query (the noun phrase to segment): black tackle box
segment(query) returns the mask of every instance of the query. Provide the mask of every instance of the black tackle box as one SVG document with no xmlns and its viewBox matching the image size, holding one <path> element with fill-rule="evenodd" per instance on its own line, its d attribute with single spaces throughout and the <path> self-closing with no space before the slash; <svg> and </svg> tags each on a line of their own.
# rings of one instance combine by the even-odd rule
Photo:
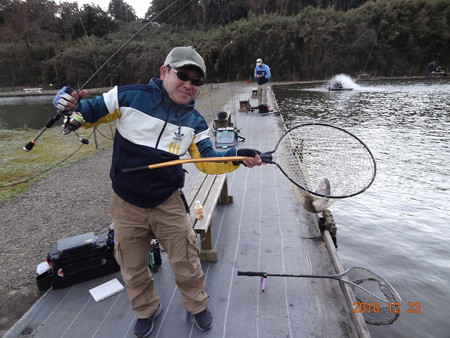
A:
<svg viewBox="0 0 450 338">
<path fill-rule="evenodd" d="M 119 266 L 115 260 L 113 252 L 113 241 L 110 241 L 107 234 L 95 235 L 92 231 L 84 234 L 78 235 L 71 237 L 60 239 L 51 248 L 47 256 L 47 261 L 51 269 L 44 274 L 36 276 L 38 285 L 40 291 L 47 289 L 51 286 L 53 289 L 64 288 L 79 283 L 112 273 L 119 270 Z"/>
</svg>

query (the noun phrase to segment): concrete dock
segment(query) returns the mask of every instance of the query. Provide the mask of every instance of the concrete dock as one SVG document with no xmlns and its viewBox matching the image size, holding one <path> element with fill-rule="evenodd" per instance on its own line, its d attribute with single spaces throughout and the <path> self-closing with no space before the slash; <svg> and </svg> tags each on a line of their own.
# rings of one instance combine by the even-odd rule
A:
<svg viewBox="0 0 450 338">
<path fill-rule="evenodd" d="M 234 201 L 227 205 L 217 205 L 213 218 L 212 234 L 214 247 L 218 253 L 218 262 L 202 262 L 206 278 L 206 290 L 210 296 L 209 307 L 213 315 L 214 325 L 210 331 L 200 332 L 193 323 L 193 319 L 183 307 L 181 296 L 174 282 L 173 274 L 165 253 L 162 254 L 162 265 L 154 276 L 164 311 L 157 320 L 151 337 L 246 337 L 370 337 L 368 330 L 361 318 L 354 316 L 348 302 L 347 288 L 338 281 L 329 279 L 289 278 L 267 278 L 265 291 L 261 291 L 261 279 L 257 277 L 237 276 L 238 271 L 264 271 L 269 273 L 310 274 L 332 275 L 341 272 L 342 267 L 328 233 L 321 235 L 317 222 L 317 215 L 305 211 L 297 199 L 295 189 L 274 164 L 250 169 L 243 167 L 227 175 L 228 190 Z M 89 289 L 115 278 L 123 282 L 119 272 L 63 289 L 50 290 L 8 331 L 5 337 L 134 337 L 135 312 L 131 309 L 125 290 L 97 303 L 90 295 Z M 230 113 L 234 125 L 245 140 L 238 143 L 238 147 L 259 149 L 264 152 L 272 150 L 284 131 L 282 118 L 277 115 L 262 116 L 257 112 L 239 112 L 239 97 L 250 96 L 250 106 L 257 106 L 257 100 L 251 97 L 252 85 L 235 87 L 233 97 L 222 109 Z M 198 172 L 193 165 L 187 164 L 186 192 Z M 270 94 L 269 106 L 276 111 L 276 103 Z"/>
</svg>

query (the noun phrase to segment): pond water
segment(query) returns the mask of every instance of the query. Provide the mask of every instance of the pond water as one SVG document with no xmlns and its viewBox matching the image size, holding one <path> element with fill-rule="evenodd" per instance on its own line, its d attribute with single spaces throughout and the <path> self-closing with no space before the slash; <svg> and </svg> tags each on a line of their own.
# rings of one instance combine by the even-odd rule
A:
<svg viewBox="0 0 450 338">
<path fill-rule="evenodd" d="M 34 129 L 41 129 L 47 121 L 56 111 L 52 103 L 53 96 L 23 96 L 19 97 L 8 97 L 0 98 L 0 129 L 13 129 L 26 127 Z"/>
<path fill-rule="evenodd" d="M 367 325 L 373 337 L 450 337 L 450 323 L 447 317 L 450 306 L 450 152 L 450 78 L 429 79 L 370 80 L 357 83 L 345 74 L 341 74 L 326 83 L 316 83 L 276 86 L 272 87 L 281 111 L 291 113 L 292 125 L 310 122 L 320 122 L 342 127 L 357 136 L 369 147 L 377 160 L 377 175 L 373 184 L 366 192 L 352 198 L 337 201 L 330 208 L 338 228 L 337 237 L 338 253 L 344 267 L 363 266 L 379 274 L 392 284 L 402 298 L 400 317 L 392 325 L 379 326 Z M 328 90 L 337 79 L 343 87 L 353 89 L 338 92 Z"/>
</svg>

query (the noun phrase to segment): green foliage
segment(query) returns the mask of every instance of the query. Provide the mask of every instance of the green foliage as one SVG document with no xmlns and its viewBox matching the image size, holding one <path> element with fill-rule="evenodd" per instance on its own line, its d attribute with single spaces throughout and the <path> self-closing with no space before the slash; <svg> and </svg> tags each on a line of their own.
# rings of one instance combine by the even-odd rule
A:
<svg viewBox="0 0 450 338">
<path fill-rule="evenodd" d="M 126 22 L 136 21 L 137 17 L 136 18 L 135 10 L 129 5 L 122 0 L 111 0 L 109 4 L 108 11 L 111 14 L 114 19 L 119 20 Z"/>
<path fill-rule="evenodd" d="M 80 12 L 75 15 L 75 19 L 73 23 L 74 38 L 80 38 L 84 36 L 89 36 L 94 35 L 98 37 L 102 37 L 118 28 L 118 24 L 113 21 L 111 17 L 98 6 L 95 7 L 91 5 L 85 4 Z"/>
<path fill-rule="evenodd" d="M 162 24 L 161 28 L 148 27 L 107 64 L 91 82 L 88 87 L 99 87 L 138 82 L 147 83 L 149 78 L 159 76 L 159 69 L 167 53 L 175 46 L 194 44 L 207 63 L 208 82 L 252 79 L 256 58 L 261 57 L 271 68 L 274 80 L 304 80 L 328 78 L 337 73 L 357 74 L 363 71 L 378 75 L 422 75 L 426 64 L 435 60 L 445 69 L 450 66 L 450 4 L 449 0 L 331 1 L 292 1 L 288 0 L 244 1 L 180 1 L 166 11 L 172 0 L 153 0 L 147 14 L 162 14 L 156 21 Z M 29 6 L 41 4 L 40 16 L 33 16 L 36 26 L 40 17 L 49 18 L 48 13 L 56 8 L 48 0 L 28 0 L 26 9 L 23 2 L 11 0 L 0 13 L 5 22 L 0 26 L 0 86 L 8 86 L 43 83 L 79 87 L 120 47 L 144 25 L 145 21 L 127 19 L 126 13 L 133 13 L 132 8 L 122 0 L 111 0 L 108 14 L 93 5 L 84 5 L 80 10 L 75 3 L 65 2 L 57 7 L 56 23 L 45 30 L 39 28 L 39 34 L 26 34 L 21 30 L 14 30 L 14 22 L 20 22 L 16 12 L 23 16 Z"/>
</svg>

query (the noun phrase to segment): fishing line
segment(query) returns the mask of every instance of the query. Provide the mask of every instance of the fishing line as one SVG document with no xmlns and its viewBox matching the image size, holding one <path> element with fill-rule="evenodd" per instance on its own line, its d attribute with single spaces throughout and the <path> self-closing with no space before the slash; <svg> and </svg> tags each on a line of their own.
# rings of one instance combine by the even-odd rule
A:
<svg viewBox="0 0 450 338">
<path fill-rule="evenodd" d="M 79 89 L 79 91 L 83 89 L 117 54 L 121 51 L 138 35 L 146 28 L 151 25 L 157 28 L 161 27 L 155 20 L 181 0 L 176 0 L 155 16 L 147 18 L 149 21 L 118 48 L 84 83 Z M 88 139 L 95 133 L 93 131 L 87 139 L 83 139 L 77 134 L 76 134 L 82 143 L 82 145 L 66 158 L 45 170 L 34 176 L 25 180 L 8 185 L 0 186 L 0 189 L 26 183 L 40 176 L 46 172 L 51 170 L 63 163 L 76 154 L 80 150 L 82 146 L 88 143 Z M 47 130 L 54 125 L 54 124 L 63 114 L 63 112 L 58 110 L 47 122 L 37 136 L 31 141 L 25 145 L 23 149 L 26 151 L 30 151 L 34 146 L 39 137 Z M 172 18 L 193 1 L 190 0 L 170 17 L 166 21 L 166 22 Z M 104 135 L 99 131 L 100 135 L 107 139 L 112 140 Z M 95 128 L 94 131 L 99 129 Z"/>
<path fill-rule="evenodd" d="M 379 29 L 376 37 L 372 46 L 369 54 L 365 65 L 363 71 L 363 73 L 365 73 L 370 59 L 372 55 L 373 50 L 375 46 L 379 36 L 381 32 L 382 24 L 383 26 L 383 21 L 387 14 L 389 9 L 390 4 L 389 1 L 386 1 L 387 6 L 386 9 L 385 13 L 382 19 L 381 20 Z"/>
<path fill-rule="evenodd" d="M 83 143 L 71 154 L 69 155 L 61 161 L 35 175 L 22 181 L 0 186 L 0 189 L 7 188 L 26 183 L 31 181 L 36 178 L 53 169 L 57 167 L 69 159 L 77 153 L 85 144 Z M 93 133 L 88 137 L 89 139 Z"/>
<path fill-rule="evenodd" d="M 81 17 L 79 18 L 84 31 L 86 36 L 86 42 L 88 43 L 89 47 L 91 50 L 92 51 L 94 64 L 96 68 L 98 67 L 97 62 L 97 58 L 89 38 L 89 36 L 83 22 L 82 18 Z"/>
<path fill-rule="evenodd" d="M 234 118 L 234 120 L 236 128 L 237 128 L 237 124 L 236 117 L 237 116 L 235 110 L 235 105 L 236 103 L 235 98 L 235 94 L 233 82 L 231 82 L 231 86 L 232 102 L 232 115 Z"/>
<path fill-rule="evenodd" d="M 214 109 L 215 110 L 213 106 L 212 98 L 213 86 L 212 88 L 213 84 L 211 82 L 210 84 L 210 88 L 209 99 L 210 103 L 211 113 L 214 113 Z"/>
<path fill-rule="evenodd" d="M 176 16 L 184 9 L 193 1 L 191 0 L 190 0 L 182 7 L 177 11 L 174 14 L 161 24 L 160 23 L 158 28 L 160 28 L 169 21 Z M 123 64 L 126 59 L 127 58 L 123 58 L 117 65 L 103 80 L 104 81 L 110 78 L 115 72 L 117 68 Z M 128 56 L 132 54 L 141 47 L 143 46 L 139 45 L 138 46 L 128 53 Z M 97 87 L 101 84 L 102 81 L 99 81 Z M 160 15 L 162 13 L 161 11 Z"/>
<path fill-rule="evenodd" d="M 53 169 L 57 167 L 69 159 L 77 153 L 86 143 L 81 142 L 83 143 L 71 154 L 59 162 L 46 169 L 35 175 L 22 181 L 0 186 L 0 189 L 11 187 L 29 182 L 36 178 Z M 108 137 L 101 132 L 98 128 L 94 128 L 94 129 L 91 133 L 87 138 L 88 140 L 95 134 L 95 130 L 103 137 L 108 140 L 113 141 L 113 137 Z M 111 134 L 113 134 L 113 130 L 111 128 Z"/>
<path fill-rule="evenodd" d="M 155 21 L 155 20 L 177 3 L 181 0 L 175 0 L 175 1 L 155 16 L 147 19 L 150 21 L 147 23 L 134 34 L 113 53 L 86 81 L 79 89 L 79 91 L 85 88 L 85 87 L 103 68 L 121 51 L 144 30 L 151 25 L 156 28 L 160 28 L 162 26 Z M 189 0 L 182 8 L 183 9 L 193 0 Z"/>
<path fill-rule="evenodd" d="M 182 7 L 177 11 L 170 17 L 164 22 L 161 24 L 157 24 L 160 26 L 156 28 L 160 28 L 174 17 L 184 9 L 189 3 L 193 1 L 194 0 L 190 0 Z M 117 66 L 102 80 L 104 81 L 112 76 L 115 72 L 118 67 L 121 66 L 126 59 L 127 58 L 123 58 L 121 62 L 117 64 Z M 138 45 L 130 52 L 127 54 L 130 55 L 132 54 L 141 47 L 143 46 L 139 45 Z M 101 84 L 102 81 L 99 81 L 97 87 Z"/>
<path fill-rule="evenodd" d="M 95 128 L 98 133 L 104 138 L 108 140 L 113 141 L 114 139 L 114 132 L 111 126 L 111 122 L 110 124 L 110 129 L 112 136 L 110 137 L 107 136 L 102 133 L 99 129 Z"/>
<path fill-rule="evenodd" d="M 150 25 L 152 25 L 159 28 L 160 26 L 155 20 L 177 3 L 181 0 L 176 0 L 168 6 L 158 14 L 151 18 L 150 18 L 148 23 L 147 23 L 126 41 L 94 72 L 78 90 L 79 91 L 85 88 L 88 83 L 114 58 L 117 54 L 127 46 L 130 42 L 146 28 Z M 56 110 L 58 111 L 47 121 L 45 125 L 36 137 L 31 141 L 26 144 L 23 148 L 23 150 L 28 151 L 32 150 L 37 141 L 42 134 L 51 127 L 53 126 L 56 121 L 67 113 L 60 110 Z M 189 0 L 183 8 L 189 4 L 193 0 Z"/>
</svg>

